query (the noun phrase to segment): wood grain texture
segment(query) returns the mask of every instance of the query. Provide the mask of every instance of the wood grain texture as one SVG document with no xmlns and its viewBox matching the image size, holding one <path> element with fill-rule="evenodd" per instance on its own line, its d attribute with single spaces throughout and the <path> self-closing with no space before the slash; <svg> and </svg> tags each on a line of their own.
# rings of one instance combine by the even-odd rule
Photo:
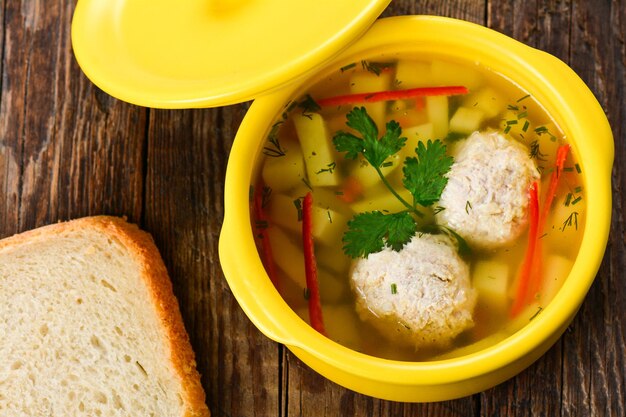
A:
<svg viewBox="0 0 626 417">
<path fill-rule="evenodd" d="M 91 214 L 125 215 L 153 234 L 170 273 L 197 359 L 209 405 L 214 416 L 428 416 L 624 416 L 626 399 L 626 288 L 624 284 L 626 233 L 624 226 L 626 162 L 626 0 L 420 0 L 394 0 L 383 15 L 432 14 L 461 18 L 494 28 L 523 42 L 556 55 L 570 65 L 591 88 L 608 115 L 615 136 L 616 160 L 613 172 L 613 216 L 611 234 L 603 264 L 583 306 L 564 336 L 539 360 L 516 377 L 485 392 L 457 400 L 426 404 L 398 403 L 371 398 L 343 388 L 316 374 L 286 349 L 263 336 L 244 315 L 226 284 L 219 264 L 217 244 L 224 213 L 223 194 L 226 163 L 234 137 L 249 104 L 210 109 L 168 111 L 139 108 L 114 99 L 91 84 L 76 65 L 71 49 L 69 31 L 74 2 L 69 0 L 0 0 L 1 43 L 0 124 L 0 237 L 48 223 Z"/>
<path fill-rule="evenodd" d="M 33 1 L 8 1 L 4 8 L 2 87 L 0 103 L 0 174 L 2 210 L 1 223 L 3 236 L 59 220 L 99 213 L 125 215 L 138 222 L 141 211 L 143 176 L 142 167 L 145 121 L 145 110 L 131 107 L 104 94 L 85 79 L 75 62 L 71 48 L 69 25 L 73 9 L 72 3 Z"/>
</svg>

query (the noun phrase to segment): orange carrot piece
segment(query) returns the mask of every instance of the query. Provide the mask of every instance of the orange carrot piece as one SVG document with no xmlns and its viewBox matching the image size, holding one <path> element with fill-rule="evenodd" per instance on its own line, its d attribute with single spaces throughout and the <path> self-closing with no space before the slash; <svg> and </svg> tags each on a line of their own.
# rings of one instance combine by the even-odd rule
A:
<svg viewBox="0 0 626 417">
<path fill-rule="evenodd" d="M 357 178 L 350 176 L 348 176 L 345 181 L 340 194 L 337 195 L 338 198 L 348 203 L 351 203 L 357 200 L 362 194 L 364 190 L 361 182 Z"/>
<path fill-rule="evenodd" d="M 339 106 L 348 104 L 365 103 L 414 98 L 418 97 L 443 95 L 447 96 L 468 94 L 469 90 L 463 86 L 444 86 L 442 87 L 424 87 L 400 90 L 388 90 L 375 92 L 359 93 L 330 97 L 316 100 L 317 104 L 322 107 L 329 106 Z"/>
<path fill-rule="evenodd" d="M 263 194 L 264 186 L 260 181 L 255 188 L 254 193 L 253 205 L 254 217 L 254 224 L 256 236 L 260 243 L 263 256 L 263 263 L 270 279 L 276 288 L 279 289 L 279 284 L 277 271 L 272 249 L 267 231 L 269 225 L 269 221 L 266 215 L 263 205 Z"/>
<path fill-rule="evenodd" d="M 520 313 L 528 301 L 527 297 L 530 280 L 537 241 L 539 217 L 538 184 L 534 182 L 529 189 L 529 221 L 530 223 L 528 237 L 528 244 L 524 260 L 523 261 L 518 280 L 518 285 L 515 298 L 509 314 L 513 317 Z"/>
<path fill-rule="evenodd" d="M 323 319 L 317 273 L 317 268 L 314 250 L 314 245 L 312 233 L 312 209 L 313 197 L 309 191 L 304 198 L 302 206 L 302 232 L 306 282 L 309 296 L 308 301 L 310 325 L 321 334 L 326 334 Z"/>
<path fill-rule="evenodd" d="M 533 264 L 531 270 L 531 280 L 528 291 L 527 300 L 530 301 L 539 293 L 542 280 L 541 268 L 542 264 L 542 244 L 539 238 L 543 235 L 549 211 L 557 192 L 559 182 L 570 147 L 567 143 L 558 148 L 556 157 L 555 168 L 551 176 L 542 211 L 539 219 L 537 235 L 537 242 L 535 246 L 535 253 L 533 257 Z"/>
<path fill-rule="evenodd" d="M 549 211 L 557 191 L 559 180 L 563 171 L 565 161 L 571 146 L 567 144 L 560 146 L 557 151 L 555 167 L 551 177 L 550 182 L 540 220 L 541 229 L 540 232 L 542 232 Z"/>
</svg>

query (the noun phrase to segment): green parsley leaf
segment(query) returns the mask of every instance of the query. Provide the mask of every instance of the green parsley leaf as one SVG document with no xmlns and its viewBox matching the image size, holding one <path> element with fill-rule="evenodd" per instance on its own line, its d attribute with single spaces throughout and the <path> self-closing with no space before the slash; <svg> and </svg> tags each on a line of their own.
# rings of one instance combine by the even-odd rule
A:
<svg viewBox="0 0 626 417">
<path fill-rule="evenodd" d="M 448 181 L 445 175 L 450 169 L 453 162 L 453 158 L 446 155 L 446 146 L 439 140 L 432 141 L 428 140 L 427 144 L 420 142 L 415 150 L 417 157 L 408 157 L 403 168 L 404 177 L 403 182 L 404 186 L 410 191 L 414 198 L 414 202 L 423 206 L 429 206 L 438 201 Z"/>
<path fill-rule="evenodd" d="M 382 166 L 386 159 L 398 152 L 405 144 L 407 138 L 401 137 L 401 127 L 397 122 L 392 120 L 386 124 L 386 130 L 383 136 L 379 140 L 378 135 L 378 129 L 375 123 L 369 115 L 364 107 L 356 107 L 347 114 L 347 126 L 355 130 L 360 133 L 362 137 L 360 138 L 350 133 L 340 131 L 333 137 L 333 142 L 338 152 L 346 152 L 346 157 L 350 159 L 356 159 L 360 153 L 373 167 L 378 168 Z"/>
<path fill-rule="evenodd" d="M 379 211 L 356 214 L 353 219 L 348 222 L 348 230 L 344 235 L 343 239 L 344 245 L 344 252 L 349 256 L 353 258 L 366 257 L 370 254 L 381 251 L 386 245 L 397 251 L 398 251 L 415 235 L 417 228 L 415 221 L 411 215 L 407 212 L 403 212 L 390 214 L 385 214 Z"/>
</svg>

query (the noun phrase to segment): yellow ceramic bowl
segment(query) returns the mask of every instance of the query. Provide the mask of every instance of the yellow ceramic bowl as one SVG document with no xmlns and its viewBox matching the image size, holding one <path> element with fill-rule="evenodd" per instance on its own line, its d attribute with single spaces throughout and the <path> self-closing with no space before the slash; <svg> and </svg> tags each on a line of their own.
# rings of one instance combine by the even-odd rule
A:
<svg viewBox="0 0 626 417">
<path fill-rule="evenodd" d="M 610 178 L 613 160 L 613 139 L 606 117 L 591 92 L 569 67 L 555 57 L 524 45 L 495 31 L 468 22 L 438 17 L 409 16 L 378 20 L 368 32 L 337 59 L 371 55 L 373 51 L 401 49 L 422 52 L 427 56 L 444 53 L 462 60 L 477 61 L 516 82 L 542 103 L 562 129 L 580 162 L 587 197 L 588 211 L 581 247 L 571 273 L 554 299 L 536 318 L 519 331 L 499 343 L 467 356 L 432 362 L 405 362 L 381 359 L 350 350 L 318 334 L 294 313 L 274 288 L 263 267 L 255 246 L 249 215 L 248 194 L 257 162 L 272 122 L 282 110 L 286 102 L 308 82 L 303 79 L 254 102 L 244 120 L 234 142 L 227 170 L 225 189 L 225 219 L 220 238 L 220 257 L 225 275 L 234 295 L 249 318 L 268 337 L 285 345 L 310 367 L 329 379 L 352 390 L 384 399 L 417 402 L 448 400 L 485 390 L 517 374 L 537 359 L 556 342 L 576 313 L 596 275 L 606 247 L 611 213 L 611 193 Z"/>
</svg>

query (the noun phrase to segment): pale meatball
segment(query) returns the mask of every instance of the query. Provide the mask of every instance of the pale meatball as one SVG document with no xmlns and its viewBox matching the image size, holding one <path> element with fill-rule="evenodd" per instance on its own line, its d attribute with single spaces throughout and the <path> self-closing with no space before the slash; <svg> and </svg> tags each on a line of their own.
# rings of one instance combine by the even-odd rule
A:
<svg viewBox="0 0 626 417">
<path fill-rule="evenodd" d="M 469 267 L 459 256 L 455 246 L 446 235 L 421 234 L 416 236 L 399 252 L 388 248 L 357 261 L 354 266 L 351 275 L 351 285 L 355 293 L 357 310 L 362 319 L 370 322 L 383 333 L 395 340 L 413 345 L 417 349 L 424 347 L 448 347 L 453 339 L 463 331 L 473 326 L 473 311 L 476 300 L 475 290 L 471 289 Z"/>
<path fill-rule="evenodd" d="M 529 186 L 540 177 L 537 168 L 526 147 L 517 141 L 507 139 L 497 132 L 476 132 L 458 145 L 455 160 L 448 175 L 448 183 L 443 192 L 438 205 L 445 208 L 436 215 L 437 223 L 450 227 L 466 239 L 470 246 L 481 249 L 491 249 L 508 245 L 515 241 L 524 231 L 528 223 Z"/>
</svg>

